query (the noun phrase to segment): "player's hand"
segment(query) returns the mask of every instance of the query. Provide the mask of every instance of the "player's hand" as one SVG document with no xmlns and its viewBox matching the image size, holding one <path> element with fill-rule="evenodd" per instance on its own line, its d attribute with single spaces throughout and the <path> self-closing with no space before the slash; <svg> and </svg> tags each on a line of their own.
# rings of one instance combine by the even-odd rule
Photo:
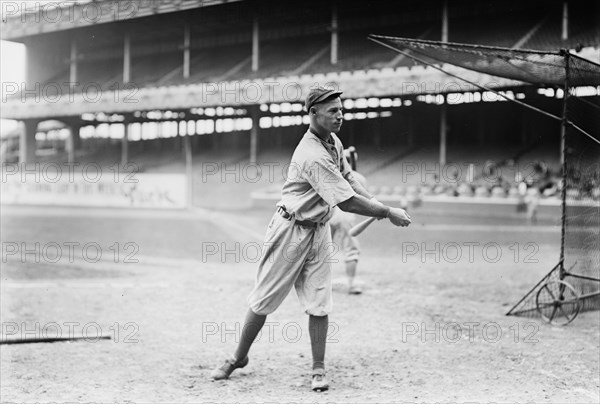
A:
<svg viewBox="0 0 600 404">
<path fill-rule="evenodd" d="M 407 227 L 411 222 L 410 216 L 408 214 L 404 209 L 399 208 L 395 208 L 391 207 L 389 212 L 388 217 L 392 224 L 403 227 Z"/>
</svg>

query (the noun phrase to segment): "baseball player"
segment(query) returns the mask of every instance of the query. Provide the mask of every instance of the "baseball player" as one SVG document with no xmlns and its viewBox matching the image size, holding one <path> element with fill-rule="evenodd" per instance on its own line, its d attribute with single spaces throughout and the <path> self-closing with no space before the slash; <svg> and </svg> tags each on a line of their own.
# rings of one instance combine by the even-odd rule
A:
<svg viewBox="0 0 600 404">
<path fill-rule="evenodd" d="M 359 243 L 357 238 L 350 235 L 350 231 L 354 223 L 354 215 L 343 211 L 335 206 L 334 212 L 330 220 L 331 234 L 333 242 L 337 249 L 343 251 L 345 263 L 345 267 L 348 284 L 348 293 L 352 295 L 358 295 L 362 293 L 362 289 L 354 284 L 358 262 L 360 254 Z M 356 171 L 352 171 L 352 176 L 366 189 L 366 179 Z"/>
<path fill-rule="evenodd" d="M 249 362 L 248 353 L 267 316 L 278 308 L 294 286 L 300 302 L 309 317 L 308 325 L 313 363 L 311 386 L 314 391 L 323 391 L 328 389 L 324 362 L 329 313 L 332 309 L 331 271 L 327 258 L 327 251 L 331 243 L 331 234 L 328 222 L 336 206 L 345 211 L 378 218 L 388 218 L 395 226 L 408 226 L 412 221 L 403 209 L 386 206 L 377 201 L 356 181 L 344 156 L 342 143 L 336 135 L 342 126 L 343 112 L 340 96 L 342 92 L 322 87 L 311 89 L 305 101 L 305 106 L 310 118 L 310 125 L 294 151 L 280 201 L 267 229 L 254 287 L 248 297 L 249 308 L 247 312 L 239 343 L 233 356 L 225 361 L 213 371 L 211 376 L 214 380 L 227 379 L 235 369 L 245 367 Z"/>
</svg>

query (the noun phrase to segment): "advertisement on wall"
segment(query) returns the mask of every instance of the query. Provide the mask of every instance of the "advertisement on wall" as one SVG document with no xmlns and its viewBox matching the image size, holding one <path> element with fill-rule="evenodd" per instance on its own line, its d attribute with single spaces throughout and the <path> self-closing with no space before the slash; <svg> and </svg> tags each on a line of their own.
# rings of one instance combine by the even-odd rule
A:
<svg viewBox="0 0 600 404">
<path fill-rule="evenodd" d="M 21 168 L 3 167 L 0 197 L 1 204 L 27 205 L 78 206 L 135 208 L 181 209 L 186 207 L 186 183 L 184 174 L 163 174 L 109 171 L 93 164 L 78 170 L 65 170 L 60 165 L 56 164 L 51 167 L 36 167 L 28 170 Z"/>
</svg>

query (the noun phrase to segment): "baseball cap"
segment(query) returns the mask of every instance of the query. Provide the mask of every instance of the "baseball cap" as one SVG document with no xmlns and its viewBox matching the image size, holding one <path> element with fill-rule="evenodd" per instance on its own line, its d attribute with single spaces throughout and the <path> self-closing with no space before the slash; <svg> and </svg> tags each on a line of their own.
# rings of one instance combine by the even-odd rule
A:
<svg viewBox="0 0 600 404">
<path fill-rule="evenodd" d="M 333 89 L 319 86 L 310 90 L 310 91 L 306 98 L 305 103 L 306 111 L 309 112 L 311 107 L 316 104 L 320 103 L 332 98 L 340 96 L 344 92 L 340 91 L 337 91 Z"/>
</svg>

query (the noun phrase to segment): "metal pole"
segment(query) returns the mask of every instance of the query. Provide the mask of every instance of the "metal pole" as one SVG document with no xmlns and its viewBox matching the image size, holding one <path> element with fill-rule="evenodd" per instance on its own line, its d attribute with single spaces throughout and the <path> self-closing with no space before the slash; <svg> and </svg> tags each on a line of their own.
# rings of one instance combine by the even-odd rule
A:
<svg viewBox="0 0 600 404">
<path fill-rule="evenodd" d="M 561 198 L 562 202 L 561 225 L 560 265 L 559 278 L 562 280 L 565 276 L 564 261 L 565 239 L 566 231 L 566 205 L 567 183 L 567 150 L 566 139 L 568 123 L 567 116 L 567 103 L 569 95 L 569 86 L 568 88 L 570 71 L 570 54 L 568 50 L 563 50 L 565 61 L 565 77 L 563 89 L 563 105 L 561 129 L 561 147 L 562 151 L 561 155 L 562 177 L 562 181 Z"/>
</svg>

